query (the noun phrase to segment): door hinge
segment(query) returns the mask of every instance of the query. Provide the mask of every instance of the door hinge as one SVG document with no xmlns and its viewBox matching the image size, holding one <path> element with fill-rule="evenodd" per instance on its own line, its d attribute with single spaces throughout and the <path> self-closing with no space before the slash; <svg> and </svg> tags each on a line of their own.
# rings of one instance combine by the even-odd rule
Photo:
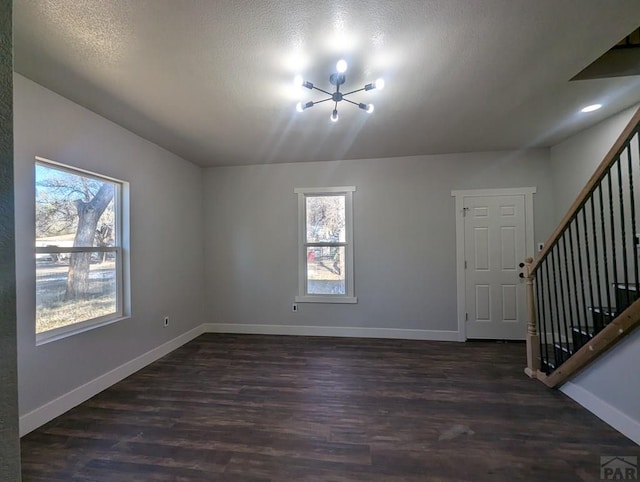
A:
<svg viewBox="0 0 640 482">
<path fill-rule="evenodd" d="M 468 207 L 464 207 L 462 210 L 463 217 L 466 217 L 466 215 L 469 209 Z"/>
<path fill-rule="evenodd" d="M 468 321 L 468 313 L 465 313 L 465 321 Z"/>
<path fill-rule="evenodd" d="M 464 269 L 467 269 L 467 262 L 465 259 L 464 264 Z"/>
</svg>

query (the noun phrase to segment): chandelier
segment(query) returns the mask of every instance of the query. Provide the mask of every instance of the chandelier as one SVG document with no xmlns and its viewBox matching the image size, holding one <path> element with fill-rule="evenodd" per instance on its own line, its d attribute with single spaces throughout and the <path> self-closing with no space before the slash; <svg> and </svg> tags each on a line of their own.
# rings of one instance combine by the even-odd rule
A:
<svg viewBox="0 0 640 482">
<path fill-rule="evenodd" d="M 385 84 L 382 78 L 377 79 L 375 82 L 367 84 L 362 88 L 344 93 L 340 91 L 340 86 L 344 84 L 346 80 L 345 73 L 347 69 L 347 63 L 343 58 L 337 62 L 336 67 L 337 72 L 331 74 L 328 81 L 335 86 L 335 92 L 331 93 L 315 86 L 313 83 L 304 80 L 301 75 L 294 76 L 294 85 L 305 87 L 311 90 L 315 89 L 329 96 L 318 101 L 311 101 L 304 103 L 298 102 L 296 106 L 296 111 L 301 112 L 320 103 L 330 101 L 334 102 L 334 107 L 330 117 L 332 122 L 338 122 L 338 112 L 337 107 L 339 102 L 344 101 L 354 105 L 368 113 L 374 112 L 374 105 L 354 102 L 346 98 L 349 95 L 362 91 L 367 91 L 375 89 L 383 89 Z"/>
</svg>

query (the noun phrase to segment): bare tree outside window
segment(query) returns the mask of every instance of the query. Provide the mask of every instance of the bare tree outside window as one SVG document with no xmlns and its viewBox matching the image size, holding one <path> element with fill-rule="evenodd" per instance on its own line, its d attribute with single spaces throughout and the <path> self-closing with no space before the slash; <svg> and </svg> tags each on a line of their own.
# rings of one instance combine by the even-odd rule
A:
<svg viewBox="0 0 640 482">
<path fill-rule="evenodd" d="M 101 319 L 118 313 L 120 305 L 118 279 L 119 247 L 117 243 L 117 201 L 118 183 L 107 179 L 51 164 L 37 162 L 36 170 L 36 334 L 91 320 Z"/>
</svg>

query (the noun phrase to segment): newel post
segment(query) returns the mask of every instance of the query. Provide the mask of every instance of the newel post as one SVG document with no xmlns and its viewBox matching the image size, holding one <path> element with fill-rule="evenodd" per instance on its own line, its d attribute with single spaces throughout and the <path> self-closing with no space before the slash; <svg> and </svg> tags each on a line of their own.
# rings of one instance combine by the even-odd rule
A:
<svg viewBox="0 0 640 482">
<path fill-rule="evenodd" d="M 527 310 L 527 333 L 526 337 L 527 359 L 527 366 L 524 371 L 530 378 L 536 378 L 540 367 L 539 356 L 539 335 L 537 329 L 535 308 L 534 291 L 533 280 L 534 282 L 534 275 L 531 270 L 533 258 L 527 257 L 523 266 L 523 271 L 521 275 L 525 280 L 526 286 Z"/>
</svg>

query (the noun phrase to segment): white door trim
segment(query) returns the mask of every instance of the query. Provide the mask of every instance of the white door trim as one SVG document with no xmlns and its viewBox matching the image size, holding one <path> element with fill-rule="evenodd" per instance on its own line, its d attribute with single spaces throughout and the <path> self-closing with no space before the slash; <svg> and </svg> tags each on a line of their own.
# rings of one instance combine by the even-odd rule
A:
<svg viewBox="0 0 640 482">
<path fill-rule="evenodd" d="M 536 187 L 523 187 L 521 188 L 483 189 L 471 190 L 452 190 L 451 195 L 455 197 L 456 226 L 456 261 L 457 295 L 457 310 L 459 341 L 466 341 L 466 301 L 464 256 L 465 252 L 464 211 L 464 199 L 470 197 L 520 195 L 524 196 L 525 214 L 525 238 L 526 256 L 534 256 L 533 194 L 537 191 Z"/>
</svg>

